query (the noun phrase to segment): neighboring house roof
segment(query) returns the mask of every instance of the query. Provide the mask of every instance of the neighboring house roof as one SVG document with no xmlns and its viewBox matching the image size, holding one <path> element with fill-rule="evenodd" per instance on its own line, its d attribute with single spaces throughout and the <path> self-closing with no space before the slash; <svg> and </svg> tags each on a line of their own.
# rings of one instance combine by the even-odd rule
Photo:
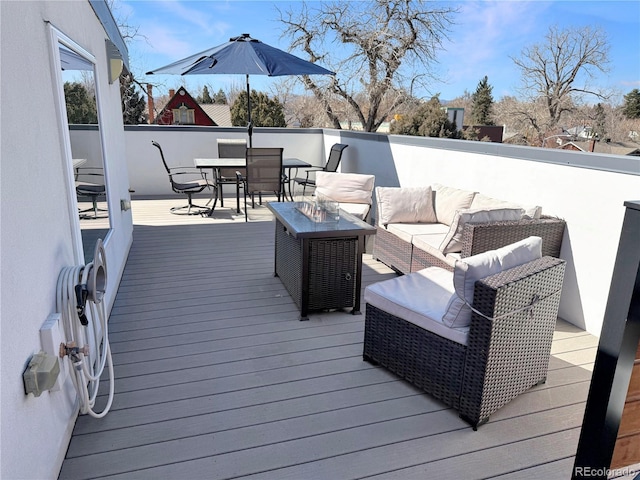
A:
<svg viewBox="0 0 640 480">
<path fill-rule="evenodd" d="M 228 104 L 204 104 L 200 103 L 199 105 L 210 118 L 219 126 L 232 126 L 230 108 Z"/>
<path fill-rule="evenodd" d="M 567 149 L 605 154 L 610 154 L 636 156 L 640 156 L 640 145 L 634 143 L 618 142 L 595 142 L 592 147 L 591 142 L 582 142 L 577 141 L 573 142 L 569 142 L 562 146 L 563 149 Z"/>
<path fill-rule="evenodd" d="M 183 106 L 190 110 L 193 110 L 193 121 L 188 124 L 210 126 L 218 126 L 218 124 L 206 113 L 192 96 L 188 93 L 184 87 L 180 87 L 167 103 L 155 119 L 153 123 L 162 125 L 174 124 L 173 111 Z"/>
<path fill-rule="evenodd" d="M 593 134 L 592 126 L 576 126 L 565 130 L 564 133 L 577 138 L 592 138 Z"/>
<path fill-rule="evenodd" d="M 528 145 L 528 142 L 524 136 L 525 135 L 519 134 L 521 133 L 516 133 L 516 134 L 503 138 L 503 139 L 502 143 L 514 145 Z"/>
</svg>

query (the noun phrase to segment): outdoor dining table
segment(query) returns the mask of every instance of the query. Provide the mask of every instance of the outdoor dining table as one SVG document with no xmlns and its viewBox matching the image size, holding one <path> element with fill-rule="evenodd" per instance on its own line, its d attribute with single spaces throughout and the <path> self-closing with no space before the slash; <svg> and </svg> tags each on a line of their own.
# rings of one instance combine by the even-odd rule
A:
<svg viewBox="0 0 640 480">
<path fill-rule="evenodd" d="M 82 166 L 87 163 L 87 159 L 85 158 L 73 158 L 73 168 L 76 169 Z"/>
<path fill-rule="evenodd" d="M 246 167 L 246 158 L 238 157 L 240 158 L 194 158 L 194 164 L 196 168 L 208 168 L 214 170 L 214 176 L 217 180 L 220 168 L 242 168 Z M 281 189 L 281 193 L 286 200 L 285 183 L 288 183 L 288 191 L 289 199 L 293 200 L 293 195 L 291 189 L 291 179 L 295 177 L 291 175 L 291 170 L 295 169 L 312 167 L 311 164 L 298 158 L 292 157 L 285 157 L 283 160 L 283 172 L 285 175 Z M 237 198 L 237 213 L 240 213 L 240 205 L 239 198 Z M 213 207 L 208 214 L 211 215 L 213 211 Z M 212 197 L 212 200 L 217 201 L 217 198 Z M 212 195 L 217 195 L 217 190 Z"/>
</svg>

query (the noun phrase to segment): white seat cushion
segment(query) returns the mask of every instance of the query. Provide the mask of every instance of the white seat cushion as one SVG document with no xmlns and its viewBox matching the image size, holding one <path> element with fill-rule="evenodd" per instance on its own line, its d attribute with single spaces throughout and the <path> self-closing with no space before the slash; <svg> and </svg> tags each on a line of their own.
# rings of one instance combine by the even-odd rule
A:
<svg viewBox="0 0 640 480">
<path fill-rule="evenodd" d="M 466 346 L 468 334 L 468 327 L 458 328 L 450 328 L 441 321 L 451 300 L 455 295 L 453 284 L 453 273 L 438 267 L 429 267 L 416 272 L 373 284 L 366 287 L 364 294 L 364 301 L 390 314 L 401 318 L 445 338 Z"/>
<path fill-rule="evenodd" d="M 393 233 L 401 239 L 411 244 L 413 236 L 427 234 L 434 234 L 441 235 L 441 240 L 442 240 L 450 228 L 447 225 L 435 223 L 431 224 L 427 223 L 391 223 L 387 225 L 387 230 L 391 233 Z"/>
<path fill-rule="evenodd" d="M 493 250 L 482 253 L 456 261 L 453 274 L 454 285 L 456 294 L 452 298 L 443 319 L 443 323 L 451 327 L 465 327 L 471 323 L 472 312 L 468 305 L 472 304 L 476 281 L 540 258 L 542 254 L 542 241 L 540 237 L 531 236 L 518 242 Z"/>
<path fill-rule="evenodd" d="M 417 235 L 413 236 L 412 241 L 413 246 L 416 248 L 426 252 L 432 256 L 448 264 L 453 268 L 455 265 L 455 259 L 444 254 L 439 248 L 446 234 L 434 234 L 432 235 Z"/>
</svg>

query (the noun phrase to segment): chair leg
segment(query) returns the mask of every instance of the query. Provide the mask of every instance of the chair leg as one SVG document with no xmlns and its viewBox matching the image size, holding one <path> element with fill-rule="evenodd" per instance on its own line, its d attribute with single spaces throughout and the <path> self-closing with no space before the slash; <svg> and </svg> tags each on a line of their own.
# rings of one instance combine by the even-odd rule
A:
<svg viewBox="0 0 640 480">
<path fill-rule="evenodd" d="M 202 210 L 210 210 L 204 206 L 195 205 L 192 201 L 192 194 L 187 193 L 188 200 L 188 204 L 184 206 L 180 207 L 174 207 L 170 209 L 171 213 L 179 215 L 198 215 L 202 213 Z M 199 211 L 192 211 L 193 208 L 199 209 Z M 186 213 L 180 211 L 186 209 L 187 209 Z M 214 206 L 215 208 L 215 203 Z"/>
<path fill-rule="evenodd" d="M 98 213 L 99 211 L 103 212 L 107 212 L 109 210 L 105 209 L 99 208 L 97 204 L 98 202 L 98 196 L 91 196 L 92 206 L 91 208 L 80 210 L 78 211 L 80 219 L 98 219 Z M 88 212 L 93 212 L 93 216 L 86 214 Z M 104 216 L 99 218 L 105 218 Z"/>
<path fill-rule="evenodd" d="M 245 187 L 244 194 L 244 206 L 245 218 L 245 222 L 248 222 L 247 202 L 247 192 Z"/>
<path fill-rule="evenodd" d="M 237 208 L 237 212 L 239 215 L 240 211 L 240 182 L 236 182 L 236 198 L 237 204 L 236 202 Z"/>
</svg>

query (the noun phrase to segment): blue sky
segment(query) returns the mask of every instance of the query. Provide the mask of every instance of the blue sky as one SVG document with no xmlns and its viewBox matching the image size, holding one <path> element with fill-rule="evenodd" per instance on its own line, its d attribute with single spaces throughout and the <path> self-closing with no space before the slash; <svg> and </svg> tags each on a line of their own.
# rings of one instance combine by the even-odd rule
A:
<svg viewBox="0 0 640 480">
<path fill-rule="evenodd" d="M 437 92 L 443 100 L 455 98 L 467 91 L 473 92 L 481 78 L 487 74 L 496 101 L 506 95 L 516 95 L 520 76 L 510 57 L 519 56 L 523 48 L 541 42 L 551 25 L 563 27 L 599 26 L 607 33 L 610 44 L 610 71 L 597 77 L 593 84 L 619 92 L 615 102 L 621 102 L 621 96 L 640 86 L 640 0 L 608 1 L 549 1 L 465 0 L 446 4 L 460 8 L 448 42 L 438 56 L 441 83 L 434 83 L 429 91 L 419 92 L 426 98 Z M 217 0 L 213 1 L 177 0 L 119 0 L 114 9 L 114 16 L 125 18 L 128 24 L 137 27 L 146 40 L 140 38 L 129 45 L 130 62 L 137 79 L 142 82 L 161 83 L 155 90 L 159 95 L 181 84 L 181 78 L 173 76 L 143 76 L 146 72 L 227 41 L 231 37 L 244 33 L 284 50 L 288 49 L 288 40 L 280 37 L 283 29 L 276 7 L 284 11 L 295 1 Z M 244 80 L 241 76 L 197 76 L 184 77 L 187 88 L 193 93 L 206 84 L 215 89 L 243 88 Z M 277 80 L 252 75 L 251 88 L 268 91 Z M 292 52 L 304 57 L 302 52 Z"/>
</svg>

